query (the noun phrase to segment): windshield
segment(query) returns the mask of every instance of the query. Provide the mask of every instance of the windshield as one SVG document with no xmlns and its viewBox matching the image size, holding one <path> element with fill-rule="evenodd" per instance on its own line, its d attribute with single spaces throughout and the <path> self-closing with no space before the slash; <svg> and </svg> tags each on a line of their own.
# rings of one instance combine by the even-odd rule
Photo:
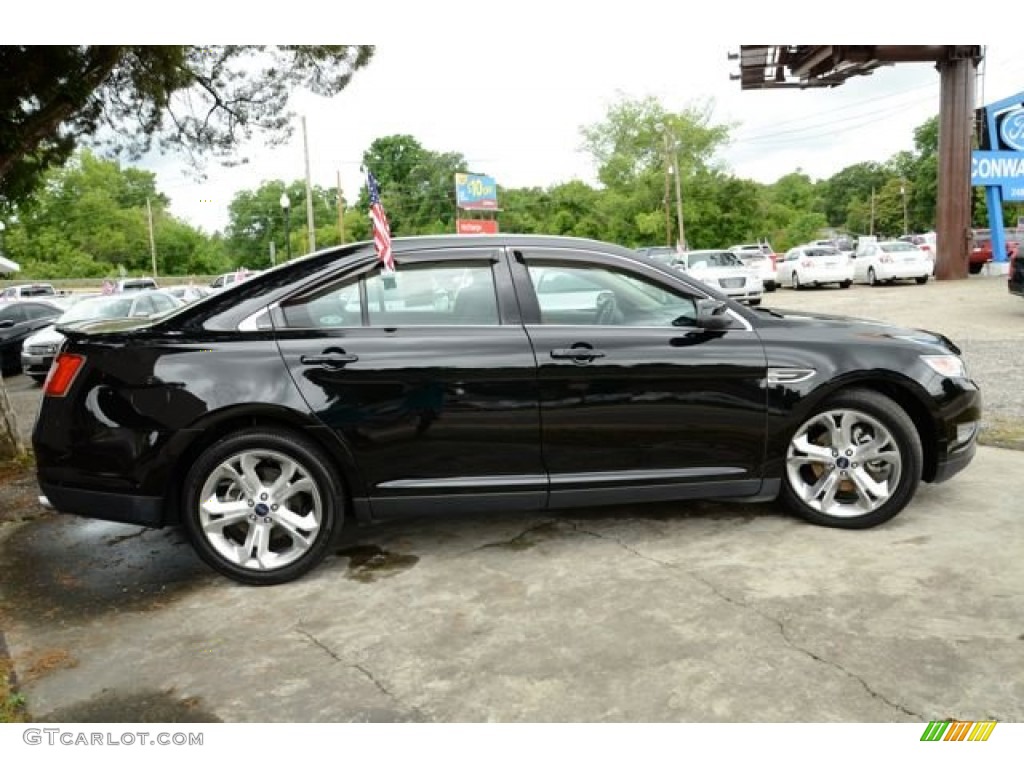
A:
<svg viewBox="0 0 1024 768">
<path fill-rule="evenodd" d="M 884 243 L 880 245 L 881 249 L 886 252 L 898 252 L 915 251 L 919 250 L 917 247 L 909 243 L 903 242 L 893 242 L 891 243 Z"/>
<path fill-rule="evenodd" d="M 838 249 L 827 247 L 819 247 L 817 248 L 806 248 L 804 251 L 806 255 L 812 258 L 818 258 L 822 257 L 835 256 L 839 254 Z"/>
<path fill-rule="evenodd" d="M 726 251 L 704 251 L 702 252 L 693 252 L 686 255 L 686 262 L 689 268 L 722 267 L 740 267 L 744 266 L 742 260 L 733 253 Z"/>
<path fill-rule="evenodd" d="M 58 323 L 78 322 L 97 319 L 104 319 L 128 317 L 134 299 L 126 298 L 111 299 L 103 298 L 82 301 L 76 304 L 61 316 Z"/>
</svg>

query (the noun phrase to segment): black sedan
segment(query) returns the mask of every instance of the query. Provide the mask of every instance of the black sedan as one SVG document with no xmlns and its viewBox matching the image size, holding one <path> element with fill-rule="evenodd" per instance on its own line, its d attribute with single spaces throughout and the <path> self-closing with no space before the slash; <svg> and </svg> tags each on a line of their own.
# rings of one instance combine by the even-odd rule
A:
<svg viewBox="0 0 1024 768">
<path fill-rule="evenodd" d="M 0 369 L 4 374 L 18 372 L 21 366 L 21 351 L 24 340 L 35 331 L 50 324 L 61 314 L 62 310 L 53 304 L 40 301 L 14 301 L 0 304 Z"/>
<path fill-rule="evenodd" d="M 33 437 L 40 486 L 52 507 L 64 512 L 150 526 L 183 525 L 200 556 L 216 570 L 242 582 L 265 585 L 294 579 L 320 562 L 343 526 L 401 516 L 710 498 L 782 502 L 810 522 L 841 528 L 867 528 L 891 519 L 911 501 L 919 482 L 943 482 L 973 458 L 982 401 L 954 343 L 940 335 L 857 320 L 756 310 L 729 301 L 704 284 L 619 246 L 581 239 L 506 235 L 397 239 L 395 275 L 384 276 L 370 243 L 341 247 L 292 261 L 157 320 L 109 321 L 72 329 L 48 381 Z"/>
</svg>

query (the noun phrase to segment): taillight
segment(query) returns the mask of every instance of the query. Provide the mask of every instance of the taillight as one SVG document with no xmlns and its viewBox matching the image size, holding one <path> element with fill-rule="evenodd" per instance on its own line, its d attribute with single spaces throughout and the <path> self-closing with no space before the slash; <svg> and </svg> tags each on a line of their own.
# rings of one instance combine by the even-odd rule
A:
<svg viewBox="0 0 1024 768">
<path fill-rule="evenodd" d="M 62 352 L 55 359 L 48 373 L 44 386 L 44 396 L 61 397 L 65 396 L 78 372 L 87 359 L 83 355 Z"/>
</svg>

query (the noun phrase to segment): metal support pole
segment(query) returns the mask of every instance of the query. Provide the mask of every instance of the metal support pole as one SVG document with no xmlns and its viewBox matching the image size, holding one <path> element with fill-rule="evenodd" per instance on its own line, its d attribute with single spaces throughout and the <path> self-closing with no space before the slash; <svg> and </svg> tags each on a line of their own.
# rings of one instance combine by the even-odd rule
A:
<svg viewBox="0 0 1024 768">
<path fill-rule="evenodd" d="M 940 74 L 939 157 L 937 201 L 937 249 L 935 275 L 939 280 L 964 279 L 968 276 L 968 261 L 971 219 L 971 135 L 974 107 L 974 91 L 977 62 L 972 55 L 960 56 L 955 54 L 937 64 Z M 992 222 L 992 238 L 993 252 L 998 253 L 1005 249 L 1001 216 Z"/>
</svg>

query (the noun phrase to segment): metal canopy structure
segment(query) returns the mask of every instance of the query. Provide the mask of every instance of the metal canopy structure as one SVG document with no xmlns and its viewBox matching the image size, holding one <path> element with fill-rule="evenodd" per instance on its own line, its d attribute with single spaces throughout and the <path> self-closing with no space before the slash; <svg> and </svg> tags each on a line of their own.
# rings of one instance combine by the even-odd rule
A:
<svg viewBox="0 0 1024 768">
<path fill-rule="evenodd" d="M 939 166 L 936 226 L 938 249 L 935 274 L 940 279 L 966 278 L 970 236 L 970 164 L 971 134 L 974 116 L 974 85 L 977 66 L 983 55 L 982 46 L 973 45 L 891 46 L 789 45 L 746 45 L 728 58 L 740 61 L 740 72 L 729 77 L 741 81 L 742 90 L 837 87 L 853 76 L 870 75 L 879 67 L 902 63 L 934 63 L 940 73 Z"/>
</svg>

